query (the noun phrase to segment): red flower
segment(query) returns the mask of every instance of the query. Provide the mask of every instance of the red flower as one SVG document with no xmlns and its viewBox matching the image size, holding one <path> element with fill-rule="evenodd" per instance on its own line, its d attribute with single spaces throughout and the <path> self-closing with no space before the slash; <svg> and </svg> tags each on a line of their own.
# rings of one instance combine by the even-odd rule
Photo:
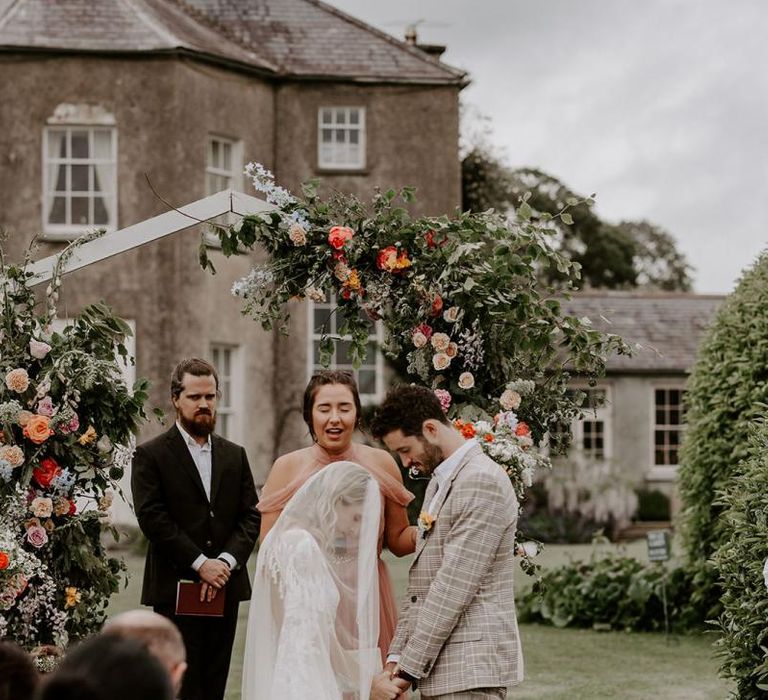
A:
<svg viewBox="0 0 768 700">
<path fill-rule="evenodd" d="M 413 329 L 413 333 L 420 332 L 429 340 L 434 330 L 427 324 L 420 324 Z"/>
<path fill-rule="evenodd" d="M 74 500 L 70 500 L 70 502 L 69 509 L 67 515 L 71 516 L 75 515 L 77 511 L 76 505 Z"/>
<path fill-rule="evenodd" d="M 517 425 L 515 429 L 515 434 L 518 436 L 525 437 L 530 436 L 531 432 L 530 428 L 526 423 L 521 421 Z"/>
<path fill-rule="evenodd" d="M 461 428 L 461 433 L 465 439 L 469 439 L 475 437 L 476 433 L 476 429 L 472 423 L 465 423 Z"/>
<path fill-rule="evenodd" d="M 347 260 L 346 256 L 343 251 L 334 251 L 333 250 L 332 255 L 333 260 L 345 263 L 346 265 L 347 261 Z"/>
<path fill-rule="evenodd" d="M 53 458 L 49 457 L 40 461 L 40 465 L 33 470 L 33 477 L 40 487 L 46 488 L 49 487 L 54 478 L 60 474 L 61 470 L 56 461 Z"/>
<path fill-rule="evenodd" d="M 484 440 L 489 443 L 494 441 L 494 435 L 491 433 L 486 433 L 484 436 Z"/>
<path fill-rule="evenodd" d="M 440 295 L 436 295 L 432 303 L 431 308 L 431 312 L 433 316 L 439 316 L 442 310 L 443 306 L 443 301 Z"/>
<path fill-rule="evenodd" d="M 342 249 L 347 241 L 351 240 L 354 235 L 352 228 L 341 226 L 335 226 L 330 229 L 328 241 L 331 246 L 337 250 Z"/>
<path fill-rule="evenodd" d="M 411 262 L 408 258 L 406 250 L 399 253 L 395 246 L 388 246 L 380 251 L 377 256 L 376 264 L 378 269 L 390 272 L 394 274 L 398 273 L 411 266 Z"/>
<path fill-rule="evenodd" d="M 430 230 L 425 233 L 425 240 L 429 248 L 434 248 L 439 246 L 443 246 L 447 241 L 447 236 L 443 235 L 442 239 L 439 241 L 436 240 L 436 233 L 434 230 Z"/>
<path fill-rule="evenodd" d="M 0 551 L 0 571 L 8 568 L 10 560 L 8 555 L 5 551 Z"/>
</svg>

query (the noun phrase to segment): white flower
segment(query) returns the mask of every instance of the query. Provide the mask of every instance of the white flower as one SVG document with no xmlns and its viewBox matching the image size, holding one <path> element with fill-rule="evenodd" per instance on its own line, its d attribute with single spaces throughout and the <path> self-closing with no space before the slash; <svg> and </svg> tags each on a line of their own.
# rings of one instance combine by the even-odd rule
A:
<svg viewBox="0 0 768 700">
<path fill-rule="evenodd" d="M 451 341 L 448 335 L 444 333 L 434 333 L 432 336 L 430 341 L 433 348 L 439 352 L 445 352 L 448 348 Z"/>
<path fill-rule="evenodd" d="M 492 425 L 487 421 L 481 420 L 474 423 L 475 428 L 478 434 L 492 433 L 493 431 Z"/>
<path fill-rule="evenodd" d="M 519 408 L 521 401 L 521 397 L 519 393 L 515 391 L 507 389 L 502 394 L 499 400 L 500 405 L 505 411 L 516 410 Z"/>
<path fill-rule="evenodd" d="M 764 579 L 766 587 L 767 589 L 768 587 L 768 559 L 766 559 L 766 560 L 763 571 Z"/>
<path fill-rule="evenodd" d="M 475 380 L 473 375 L 469 372 L 463 372 L 459 377 L 458 383 L 460 388 L 465 390 L 473 388 L 475 384 Z"/>
<path fill-rule="evenodd" d="M 416 348 L 420 348 L 427 344 L 427 337 L 420 331 L 415 331 L 412 336 L 412 342 Z"/>
<path fill-rule="evenodd" d="M 30 510 L 37 518 L 47 518 L 51 516 L 53 511 L 53 503 L 50 497 L 35 497 L 30 505 Z"/>
<path fill-rule="evenodd" d="M 33 339 L 30 340 L 29 345 L 30 354 L 37 359 L 42 359 L 52 350 L 51 346 L 47 343 Z"/>
<path fill-rule="evenodd" d="M 107 435 L 103 435 L 96 443 L 97 450 L 101 453 L 105 454 L 110 452 L 112 449 L 112 443 Z"/>
<path fill-rule="evenodd" d="M 452 306 L 443 313 L 443 317 L 445 321 L 449 323 L 453 323 L 457 321 L 460 313 L 460 307 Z"/>
<path fill-rule="evenodd" d="M 522 550 L 525 557 L 532 558 L 538 555 L 539 551 L 538 546 L 535 542 L 528 541 L 521 544 L 520 547 Z"/>
<path fill-rule="evenodd" d="M 521 473 L 522 480 L 526 487 L 532 487 L 533 472 L 532 468 L 528 467 L 523 469 Z"/>
<path fill-rule="evenodd" d="M 451 358 L 447 354 L 443 352 L 437 352 L 433 357 L 433 366 L 437 371 L 441 371 L 445 369 L 449 366 L 451 362 Z"/>
</svg>

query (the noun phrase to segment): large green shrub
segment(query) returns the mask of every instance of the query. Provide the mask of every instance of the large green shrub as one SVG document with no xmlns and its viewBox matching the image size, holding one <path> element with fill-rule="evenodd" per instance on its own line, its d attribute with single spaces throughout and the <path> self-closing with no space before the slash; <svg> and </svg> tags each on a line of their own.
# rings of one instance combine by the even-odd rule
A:
<svg viewBox="0 0 768 700">
<path fill-rule="evenodd" d="M 541 622 L 559 627 L 574 627 L 636 631 L 652 631 L 665 629 L 664 602 L 665 597 L 670 628 L 680 632 L 699 626 L 700 622 L 689 604 L 692 583 L 690 574 L 685 568 L 671 568 L 657 564 L 644 564 L 633 558 L 609 553 L 594 557 L 587 562 L 576 562 L 548 571 L 518 603 L 519 619 L 528 622 Z"/>
<path fill-rule="evenodd" d="M 728 537 L 728 529 L 721 515 L 723 506 L 717 502 L 716 495 L 731 483 L 736 465 L 747 456 L 749 424 L 766 410 L 762 403 L 768 402 L 768 256 L 764 253 L 742 277 L 735 291 L 723 303 L 700 349 L 697 361 L 688 383 L 687 404 L 687 429 L 682 449 L 679 482 L 682 502 L 681 525 L 683 541 L 696 581 L 694 602 L 700 605 L 705 617 L 716 615 L 719 608 L 719 593 L 715 584 L 716 576 L 710 560 L 714 552 Z"/>
<path fill-rule="evenodd" d="M 720 672 L 722 676 L 735 681 L 737 697 L 743 700 L 766 697 L 768 689 L 768 592 L 763 575 L 763 565 L 768 556 L 768 425 L 764 424 L 751 436 L 749 443 L 751 455 L 740 467 L 740 473 L 733 478 L 730 488 L 719 504 L 725 509 L 721 518 L 726 533 L 720 546 L 713 557 L 722 591 L 722 613 L 718 619 L 722 635 L 717 643 L 723 660 Z"/>
</svg>

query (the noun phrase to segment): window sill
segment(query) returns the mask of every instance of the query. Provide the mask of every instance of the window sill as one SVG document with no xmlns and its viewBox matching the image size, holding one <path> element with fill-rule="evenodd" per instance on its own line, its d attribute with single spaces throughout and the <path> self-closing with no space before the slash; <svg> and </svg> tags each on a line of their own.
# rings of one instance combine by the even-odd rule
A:
<svg viewBox="0 0 768 700">
<path fill-rule="evenodd" d="M 675 481 L 677 478 L 677 466 L 652 466 L 646 474 L 646 481 Z"/>
<path fill-rule="evenodd" d="M 333 176 L 366 176 L 370 175 L 370 170 L 366 167 L 357 168 L 345 167 L 334 168 L 325 166 L 318 166 L 315 170 L 316 175 Z"/>
<path fill-rule="evenodd" d="M 115 226 L 91 226 L 83 228 L 64 228 L 56 230 L 48 230 L 43 232 L 39 239 L 46 242 L 70 242 L 93 231 L 103 229 L 107 235 L 116 231 Z"/>
</svg>

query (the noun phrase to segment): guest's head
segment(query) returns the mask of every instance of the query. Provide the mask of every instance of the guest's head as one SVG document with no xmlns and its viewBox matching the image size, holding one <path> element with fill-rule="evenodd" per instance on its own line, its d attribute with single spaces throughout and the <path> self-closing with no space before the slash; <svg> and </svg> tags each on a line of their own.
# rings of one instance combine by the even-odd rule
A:
<svg viewBox="0 0 768 700">
<path fill-rule="evenodd" d="M 179 694 L 183 677 L 187 668 L 185 647 L 179 630 L 170 620 L 148 609 L 135 609 L 120 614 L 108 621 L 103 630 L 104 635 L 112 635 L 135 640 L 143 644 L 161 663 L 169 674 L 175 693 Z"/>
<path fill-rule="evenodd" d="M 189 358 L 181 361 L 174 369 L 171 378 L 171 397 L 178 419 L 182 426 L 191 436 L 204 438 L 214 431 L 216 420 L 216 412 L 219 393 L 218 375 L 213 365 L 205 360 L 197 358 Z"/>
<path fill-rule="evenodd" d="M 355 429 L 359 427 L 361 418 L 361 404 L 356 382 L 351 372 L 336 370 L 327 370 L 316 373 L 310 380 L 304 392 L 303 409 L 303 417 L 313 439 L 321 446 L 332 452 L 341 452 L 351 444 Z"/>
<path fill-rule="evenodd" d="M 31 658 L 27 652 L 11 642 L 0 642 L 0 700 L 31 700 L 38 682 L 38 674 Z"/>
<path fill-rule="evenodd" d="M 437 466 L 463 442 L 462 438 L 451 426 L 438 399 L 432 390 L 424 387 L 403 385 L 392 389 L 376 412 L 371 425 L 371 430 L 374 437 L 383 441 L 390 450 L 397 453 L 406 468 L 413 468 L 424 474 L 431 474 Z"/>
<path fill-rule="evenodd" d="M 116 635 L 100 634 L 81 643 L 69 650 L 56 670 L 43 682 L 36 700 L 173 700 L 174 696 L 170 678 L 165 668 L 147 649 L 141 642 Z"/>
</svg>

